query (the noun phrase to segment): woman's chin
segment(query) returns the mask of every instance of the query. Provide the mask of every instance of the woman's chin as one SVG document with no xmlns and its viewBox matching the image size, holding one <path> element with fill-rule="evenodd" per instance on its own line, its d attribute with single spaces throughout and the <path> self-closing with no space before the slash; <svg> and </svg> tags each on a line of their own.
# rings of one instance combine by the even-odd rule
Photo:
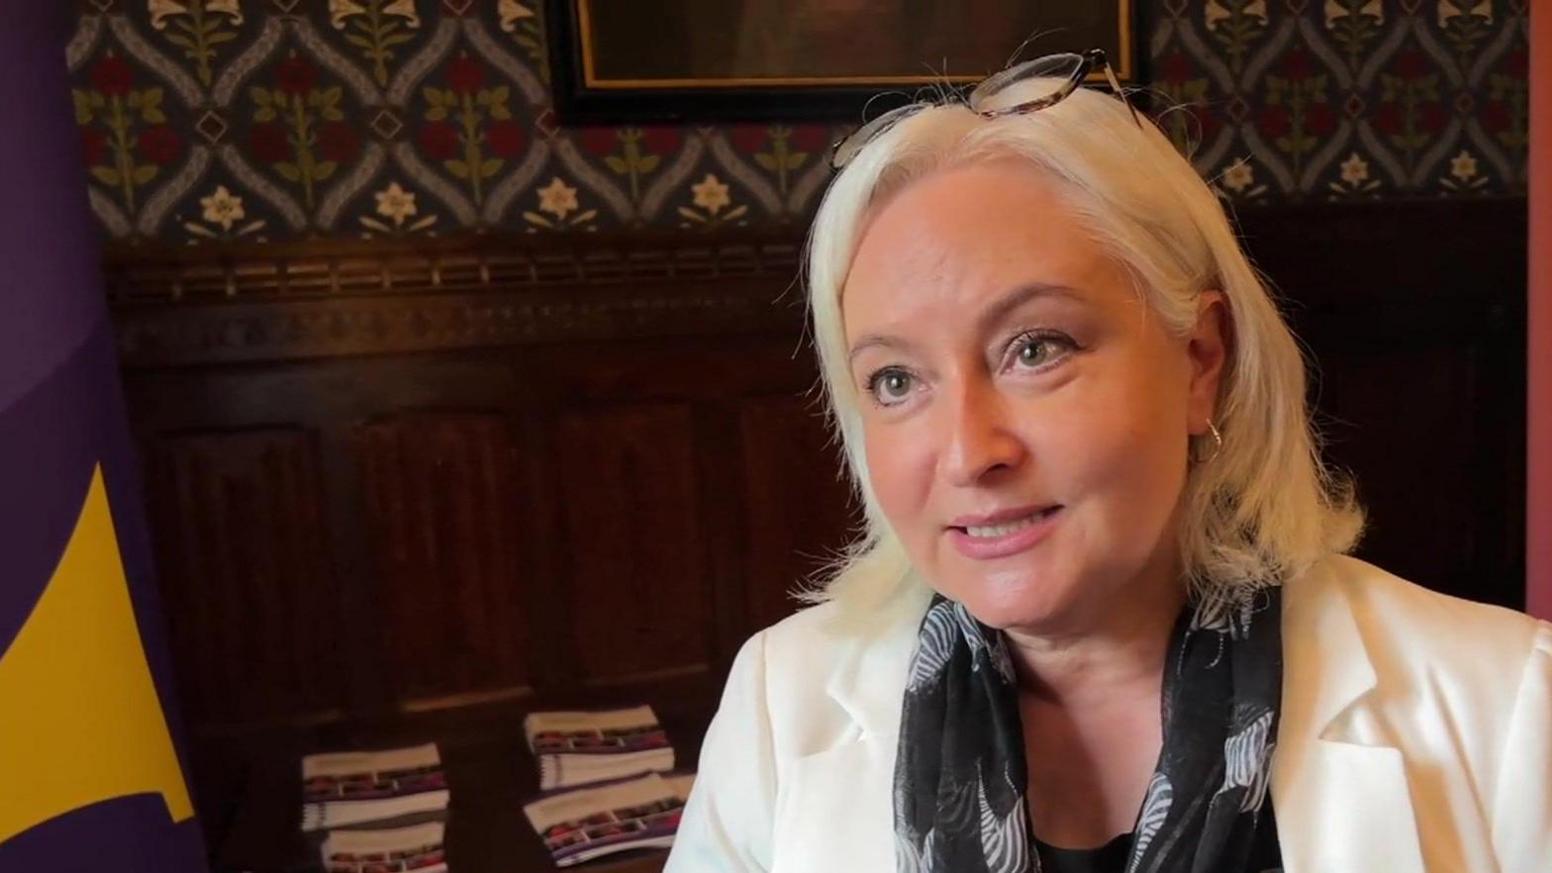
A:
<svg viewBox="0 0 1552 873">
<path fill-rule="evenodd" d="M 946 596 L 959 601 L 983 624 L 1001 630 L 1013 628 L 1034 630 L 1059 624 L 1064 616 L 1071 611 L 1070 586 L 1029 579 L 1011 580 L 982 578 L 962 580 L 953 593 L 945 592 Z"/>
</svg>

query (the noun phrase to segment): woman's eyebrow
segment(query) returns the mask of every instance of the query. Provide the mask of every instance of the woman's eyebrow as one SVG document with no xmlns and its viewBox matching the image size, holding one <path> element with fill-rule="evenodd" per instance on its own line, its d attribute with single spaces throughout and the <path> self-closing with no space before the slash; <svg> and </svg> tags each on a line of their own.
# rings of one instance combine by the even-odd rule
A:
<svg viewBox="0 0 1552 873">
<path fill-rule="evenodd" d="M 1037 282 L 1016 286 L 987 306 L 977 319 L 978 330 L 982 333 L 988 332 L 1002 321 L 1011 313 L 1032 300 L 1044 297 L 1065 297 L 1075 300 L 1083 300 L 1081 293 L 1073 287 L 1061 284 Z M 909 341 L 888 335 L 868 334 L 859 338 L 849 351 L 848 362 L 852 361 L 863 351 L 871 347 L 891 348 L 904 351 L 913 347 Z"/>
<path fill-rule="evenodd" d="M 1017 286 L 987 306 L 977 320 L 977 327 L 981 333 L 988 333 L 1014 311 L 1032 300 L 1044 297 L 1065 297 L 1079 302 L 1084 298 L 1076 288 L 1062 284 L 1037 282 Z"/>
<path fill-rule="evenodd" d="M 860 337 L 850 350 L 848 357 L 849 365 L 862 352 L 871 347 L 879 347 L 896 349 L 902 351 L 907 351 L 912 347 L 912 343 L 902 339 L 886 335 L 876 334 L 869 334 Z"/>
</svg>

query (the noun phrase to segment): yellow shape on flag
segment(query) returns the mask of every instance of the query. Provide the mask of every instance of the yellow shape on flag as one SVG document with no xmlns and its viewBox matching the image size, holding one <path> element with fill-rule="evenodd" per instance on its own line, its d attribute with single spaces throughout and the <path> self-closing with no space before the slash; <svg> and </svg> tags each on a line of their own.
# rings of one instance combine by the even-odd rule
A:
<svg viewBox="0 0 1552 873">
<path fill-rule="evenodd" d="M 45 591 L 9 648 L 0 657 L 0 770 L 10 788 L 0 791 L 0 843 L 45 821 L 104 800 L 144 793 L 160 793 L 174 823 L 192 818 L 192 806 L 142 644 L 113 525 L 100 464 L 95 469 L 76 527 Z"/>
</svg>

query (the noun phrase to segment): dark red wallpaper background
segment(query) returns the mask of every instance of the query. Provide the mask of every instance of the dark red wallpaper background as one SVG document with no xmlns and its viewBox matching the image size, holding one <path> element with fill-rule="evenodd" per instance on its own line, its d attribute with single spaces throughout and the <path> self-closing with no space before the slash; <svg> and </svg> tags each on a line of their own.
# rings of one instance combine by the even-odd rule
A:
<svg viewBox="0 0 1552 873">
<path fill-rule="evenodd" d="M 562 128 L 551 111 L 542 10 L 535 0 L 85 0 L 68 53 L 92 207 L 111 238 L 187 242 L 435 234 L 495 228 L 550 232 L 648 228 L 692 233 L 799 226 L 813 208 L 829 172 L 822 154 L 841 128 L 812 124 Z M 1153 89 L 1185 109 L 1166 114 L 1163 123 L 1182 146 L 1192 139 L 1196 166 L 1234 202 L 1270 202 L 1420 197 L 1522 196 L 1526 185 L 1528 0 L 1145 0 Z"/>
</svg>

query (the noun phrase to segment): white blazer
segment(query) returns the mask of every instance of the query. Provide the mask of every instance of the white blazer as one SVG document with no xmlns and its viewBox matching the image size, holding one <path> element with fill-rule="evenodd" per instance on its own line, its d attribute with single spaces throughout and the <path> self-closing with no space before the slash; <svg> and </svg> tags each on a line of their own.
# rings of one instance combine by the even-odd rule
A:
<svg viewBox="0 0 1552 873">
<path fill-rule="evenodd" d="M 1285 873 L 1549 873 L 1552 869 L 1552 626 L 1518 613 L 1439 595 L 1348 556 L 1325 560 L 1286 585 L 1284 597 L 1284 694 L 1271 788 Z M 750 638 L 735 660 L 721 704 L 705 738 L 699 772 L 664 873 L 890 873 L 895 870 L 891 788 L 907 666 L 930 593 L 921 589 L 862 619 L 848 617 L 833 603 L 806 610 Z"/>
</svg>

